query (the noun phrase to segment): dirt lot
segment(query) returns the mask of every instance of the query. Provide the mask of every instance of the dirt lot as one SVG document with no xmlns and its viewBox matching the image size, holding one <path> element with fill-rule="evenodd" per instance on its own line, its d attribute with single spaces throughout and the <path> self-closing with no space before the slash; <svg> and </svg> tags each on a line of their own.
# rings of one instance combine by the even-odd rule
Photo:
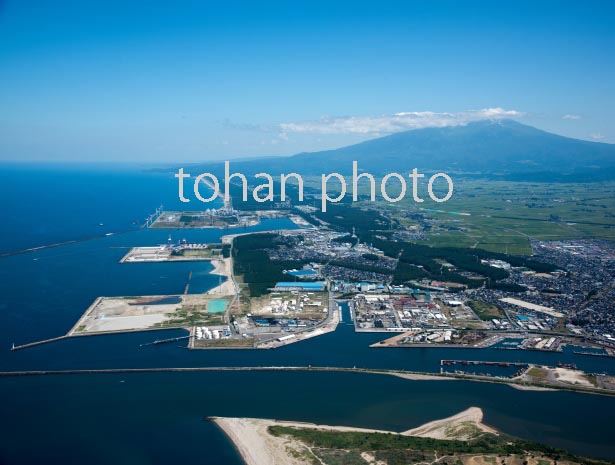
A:
<svg viewBox="0 0 615 465">
<path fill-rule="evenodd" d="M 206 317 L 207 301 L 216 297 L 200 294 L 192 295 L 164 296 L 98 297 L 70 331 L 68 335 L 91 333 L 133 331 L 151 329 L 159 327 L 170 320 L 177 320 L 177 326 L 183 326 L 177 316 L 183 311 L 192 314 L 198 310 Z"/>
</svg>

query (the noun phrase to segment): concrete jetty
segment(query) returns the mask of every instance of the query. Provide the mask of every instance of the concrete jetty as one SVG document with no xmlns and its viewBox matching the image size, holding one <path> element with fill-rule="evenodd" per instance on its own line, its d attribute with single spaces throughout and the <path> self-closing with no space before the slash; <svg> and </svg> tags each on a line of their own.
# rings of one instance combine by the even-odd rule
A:
<svg viewBox="0 0 615 465">
<path fill-rule="evenodd" d="M 426 381 L 441 380 L 460 380 L 503 384 L 522 389 L 553 391 L 566 391 L 615 396 L 615 391 L 597 388 L 578 386 L 558 386 L 545 383 L 530 383 L 513 379 L 503 379 L 486 376 L 449 373 L 440 373 L 409 371 L 404 370 L 336 367 L 294 366 L 270 366 L 234 367 L 175 367 L 141 368 L 89 369 L 47 370 L 33 370 L 0 372 L 0 377 L 39 376 L 50 375 L 77 375 L 137 373 L 210 372 L 236 372 L 257 371 L 268 372 L 291 371 L 334 372 L 373 374 L 396 376 L 410 380 L 422 380 Z"/>
<path fill-rule="evenodd" d="M 11 347 L 11 351 L 21 350 L 27 348 L 45 344 L 54 342 L 68 338 L 68 336 L 67 335 L 63 335 L 58 337 L 42 340 L 24 344 L 20 345 L 14 345 Z"/>
</svg>

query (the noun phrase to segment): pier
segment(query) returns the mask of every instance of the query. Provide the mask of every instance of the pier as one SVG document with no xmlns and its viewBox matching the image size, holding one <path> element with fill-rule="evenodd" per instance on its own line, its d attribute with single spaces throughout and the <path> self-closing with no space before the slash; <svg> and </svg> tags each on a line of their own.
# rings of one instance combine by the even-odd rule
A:
<svg viewBox="0 0 615 465">
<path fill-rule="evenodd" d="M 582 355 L 598 357 L 602 357 L 615 358 L 615 355 L 608 353 L 599 353 L 588 351 L 573 351 L 573 354 L 578 355 Z"/>
<path fill-rule="evenodd" d="M 189 335 L 187 336 L 183 336 L 172 338 L 156 340 L 152 342 L 141 344 L 140 343 L 140 347 L 163 344 L 181 341 L 182 340 L 188 339 L 192 336 Z"/>
<path fill-rule="evenodd" d="M 190 285 L 190 283 L 192 276 L 193 272 L 191 271 L 190 270 L 187 280 L 187 282 L 184 289 L 184 295 L 188 294 Z"/>
<path fill-rule="evenodd" d="M 498 379 L 512 379 L 520 376 L 529 369 L 530 364 L 521 362 L 485 361 L 457 360 L 440 360 L 440 374 L 450 374 L 476 376 Z M 497 374 L 493 373 L 493 369 L 508 369 L 510 368 L 516 369 L 515 373 L 501 374 Z M 474 371 L 468 371 L 470 367 L 475 368 L 480 368 L 479 367 L 491 369 L 491 372 L 481 373 Z M 452 372 L 445 370 L 448 366 L 453 367 L 454 371 Z M 455 369 L 456 366 L 461 366 L 461 369 Z"/>
<path fill-rule="evenodd" d="M 441 360 L 440 363 L 441 366 L 454 365 L 459 364 L 464 366 L 475 365 L 484 365 L 491 366 L 508 367 L 512 366 L 514 367 L 519 366 L 517 367 L 527 366 L 529 363 L 515 362 L 508 362 L 486 361 L 480 361 L 458 360 Z"/>
</svg>

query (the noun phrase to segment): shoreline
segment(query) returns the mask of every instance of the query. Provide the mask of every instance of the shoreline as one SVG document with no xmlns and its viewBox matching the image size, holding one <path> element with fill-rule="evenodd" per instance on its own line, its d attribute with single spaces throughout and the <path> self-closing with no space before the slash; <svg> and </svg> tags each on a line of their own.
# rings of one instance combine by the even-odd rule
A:
<svg viewBox="0 0 615 465">
<path fill-rule="evenodd" d="M 306 445 L 300 441 L 283 437 L 273 436 L 268 432 L 269 426 L 279 426 L 335 432 L 350 432 L 386 434 L 448 440 L 467 440 L 466 436 L 473 433 L 461 432 L 451 436 L 450 431 L 454 430 L 463 431 L 470 424 L 472 430 L 490 434 L 499 435 L 500 431 L 483 423 L 483 410 L 478 407 L 470 407 L 465 410 L 447 418 L 433 420 L 417 427 L 399 432 L 357 427 L 324 425 L 306 422 L 250 418 L 208 417 L 225 435 L 239 454 L 246 465 L 267 465 L 274 463 L 281 465 L 297 465 L 306 463 L 297 452 L 308 449 Z"/>
<path fill-rule="evenodd" d="M 552 388 L 536 386 L 527 385 L 515 384 L 509 384 L 511 387 L 519 390 L 526 391 L 552 392 L 557 390 L 556 388 Z"/>
<path fill-rule="evenodd" d="M 234 282 L 231 271 L 233 266 L 232 257 L 227 257 L 229 258 L 215 259 L 210 261 L 214 268 L 209 274 L 221 276 L 226 278 L 226 280 L 220 284 L 212 288 L 205 293 L 208 295 L 212 295 L 229 296 L 238 294 L 236 285 Z"/>
<path fill-rule="evenodd" d="M 239 287 L 234 278 L 233 271 L 233 260 L 232 256 L 233 242 L 236 237 L 254 234 L 263 234 L 272 232 L 275 230 L 269 230 L 265 231 L 249 232 L 223 235 L 220 239 L 220 242 L 225 245 L 230 245 L 230 255 L 226 258 L 209 260 L 214 267 L 210 274 L 222 276 L 228 278 L 225 282 L 207 291 L 206 294 L 235 295 L 239 295 Z M 298 228 L 290 231 L 300 231 L 302 228 Z M 281 230 L 282 232 L 287 230 Z"/>
</svg>

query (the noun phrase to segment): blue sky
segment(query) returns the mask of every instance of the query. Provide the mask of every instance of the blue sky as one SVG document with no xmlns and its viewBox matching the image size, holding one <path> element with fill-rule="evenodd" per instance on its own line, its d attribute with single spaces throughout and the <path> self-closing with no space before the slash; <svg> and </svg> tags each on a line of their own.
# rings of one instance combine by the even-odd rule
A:
<svg viewBox="0 0 615 465">
<path fill-rule="evenodd" d="M 0 0 L 0 160 L 83 160 L 177 162 L 268 155 L 280 155 L 338 147 L 400 130 L 444 124 L 463 124 L 480 118 L 512 117 L 524 123 L 571 137 L 615 143 L 615 2 L 430 1 L 378 2 L 148 2 L 107 1 L 103 2 Z"/>
</svg>

